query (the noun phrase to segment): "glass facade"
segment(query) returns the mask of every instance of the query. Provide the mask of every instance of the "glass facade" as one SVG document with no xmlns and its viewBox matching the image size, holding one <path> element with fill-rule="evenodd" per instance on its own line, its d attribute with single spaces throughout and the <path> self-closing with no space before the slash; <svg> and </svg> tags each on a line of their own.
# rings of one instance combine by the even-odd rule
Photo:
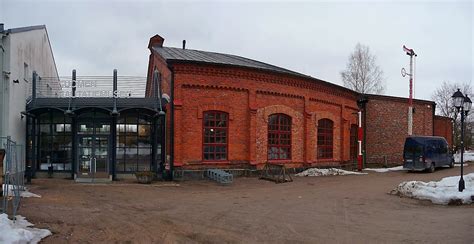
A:
<svg viewBox="0 0 474 244">
<path fill-rule="evenodd" d="M 163 129 L 162 117 L 153 116 L 154 112 L 146 109 L 131 109 L 123 111 L 116 117 L 112 116 L 109 111 L 97 108 L 86 108 L 76 111 L 71 117 L 57 109 L 40 109 L 32 116 L 27 116 L 27 151 L 26 158 L 29 165 L 34 165 L 33 169 L 37 171 L 47 171 L 52 165 L 54 172 L 66 172 L 85 175 L 95 171 L 108 175 L 114 173 L 133 173 L 139 171 L 162 170 L 162 156 L 161 149 Z"/>
<path fill-rule="evenodd" d="M 48 170 L 48 166 L 52 166 L 54 171 L 70 171 L 72 168 L 72 131 L 71 118 L 67 117 L 61 111 L 51 110 L 39 114 L 38 118 L 34 124 L 29 125 L 30 130 L 35 125 L 35 134 L 37 141 L 37 169 L 42 170 Z M 33 135 L 31 130 L 28 134 L 28 143 L 30 148 L 32 148 L 33 142 L 32 137 Z M 31 160 L 32 155 L 28 153 L 28 159 Z"/>
<path fill-rule="evenodd" d="M 147 114 L 136 110 L 121 113 L 118 119 L 116 129 L 117 133 L 116 156 L 117 160 L 116 169 L 119 172 L 124 172 L 147 171 L 151 169 L 152 165 L 152 154 L 153 132 L 152 133 L 153 125 L 153 117 Z"/>
</svg>

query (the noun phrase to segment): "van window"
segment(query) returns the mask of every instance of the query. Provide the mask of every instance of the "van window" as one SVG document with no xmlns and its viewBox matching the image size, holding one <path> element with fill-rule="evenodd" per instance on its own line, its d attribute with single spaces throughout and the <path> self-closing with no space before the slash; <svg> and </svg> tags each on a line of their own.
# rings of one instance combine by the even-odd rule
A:
<svg viewBox="0 0 474 244">
<path fill-rule="evenodd" d="M 447 144 L 443 141 L 439 141 L 440 153 L 447 154 L 445 153 L 449 153 L 448 152 Z"/>
<path fill-rule="evenodd" d="M 404 149 L 404 157 L 407 158 L 418 157 L 423 155 L 423 145 L 414 140 L 410 138 L 407 138 Z"/>
</svg>

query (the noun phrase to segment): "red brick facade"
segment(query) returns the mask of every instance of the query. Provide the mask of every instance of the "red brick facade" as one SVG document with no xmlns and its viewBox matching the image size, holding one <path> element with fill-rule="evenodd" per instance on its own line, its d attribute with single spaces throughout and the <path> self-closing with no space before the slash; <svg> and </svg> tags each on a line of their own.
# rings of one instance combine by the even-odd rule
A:
<svg viewBox="0 0 474 244">
<path fill-rule="evenodd" d="M 369 95 L 368 98 L 366 117 L 366 153 L 367 163 L 383 163 L 385 159 L 392 164 L 401 164 L 405 139 L 408 134 L 408 99 L 404 98 L 374 95 Z M 413 120 L 413 135 L 424 136 L 433 136 L 433 119 L 435 106 L 435 102 L 420 100 L 413 100 L 414 107 Z"/>
<path fill-rule="evenodd" d="M 349 159 L 349 133 L 350 125 L 356 123 L 356 117 L 352 114 L 357 111 L 357 105 L 355 101 L 355 95 L 342 89 L 334 88 L 325 84 L 279 74 L 274 74 L 242 68 L 192 64 L 174 65 L 175 79 L 175 165 L 191 168 L 207 166 L 244 167 L 261 167 L 267 160 L 267 137 L 268 117 L 272 114 L 281 113 L 292 117 L 291 160 L 277 161 L 292 166 L 336 164 Z M 216 110 L 229 113 L 228 160 L 224 162 L 202 162 L 202 119 L 203 111 Z M 331 119 L 334 123 L 334 154 L 332 159 L 321 161 L 316 158 L 316 131 L 317 121 L 324 118 Z"/>
<path fill-rule="evenodd" d="M 350 154 L 351 127 L 357 127 L 357 93 L 337 85 L 309 77 L 246 67 L 198 62 L 168 62 L 151 48 L 148 74 L 150 82 L 155 67 L 161 74 L 163 94 L 171 94 L 172 78 L 174 83 L 174 166 L 186 169 L 199 169 L 212 167 L 233 168 L 261 168 L 267 161 L 282 163 L 290 167 L 298 167 L 339 165 L 354 158 Z M 377 96 L 370 96 L 367 106 L 367 152 L 369 156 L 377 156 L 389 155 L 397 160 L 401 158 L 407 125 L 407 104 L 406 99 Z M 228 145 L 227 161 L 214 161 L 203 160 L 203 114 L 207 111 L 221 111 L 228 114 L 228 133 L 227 138 Z M 283 114 L 291 117 L 291 160 L 268 160 L 268 119 L 271 114 Z M 433 135 L 433 120 L 434 102 L 415 101 L 414 132 L 419 135 Z M 317 153 L 318 148 L 317 144 L 318 122 L 321 118 L 333 121 L 333 151 L 332 158 L 318 159 Z M 163 40 L 159 35 L 151 38 L 149 47 L 156 45 L 162 46 Z M 147 96 L 152 95 L 152 82 L 147 83 Z M 169 145 L 170 134 L 168 130 L 167 139 Z M 167 158 L 169 158 L 169 147 L 167 147 Z M 168 108 L 168 129 L 170 118 Z"/>
<path fill-rule="evenodd" d="M 453 122 L 451 118 L 447 117 L 439 116 L 435 116 L 434 119 L 434 135 L 437 136 L 445 137 L 450 147 L 452 147 L 453 143 Z"/>
</svg>

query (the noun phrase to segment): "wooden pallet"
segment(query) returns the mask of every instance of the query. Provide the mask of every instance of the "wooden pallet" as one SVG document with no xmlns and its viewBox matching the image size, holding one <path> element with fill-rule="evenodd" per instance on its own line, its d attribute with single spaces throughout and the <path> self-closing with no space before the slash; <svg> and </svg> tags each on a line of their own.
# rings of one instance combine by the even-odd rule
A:
<svg viewBox="0 0 474 244">
<path fill-rule="evenodd" d="M 259 179 L 267 180 L 275 182 L 275 183 L 279 183 L 292 182 L 293 180 L 291 176 L 287 171 L 286 167 L 282 164 L 278 164 L 270 163 L 267 162 L 261 172 Z"/>
</svg>

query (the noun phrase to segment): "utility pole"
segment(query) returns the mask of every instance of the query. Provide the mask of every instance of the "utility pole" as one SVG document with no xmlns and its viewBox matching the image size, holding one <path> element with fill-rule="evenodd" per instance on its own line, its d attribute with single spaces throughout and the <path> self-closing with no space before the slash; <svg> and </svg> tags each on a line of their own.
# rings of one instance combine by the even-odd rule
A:
<svg viewBox="0 0 474 244">
<path fill-rule="evenodd" d="M 403 50 L 409 57 L 410 55 L 410 73 L 407 74 L 405 70 L 403 67 L 401 71 L 403 78 L 407 75 L 409 76 L 409 96 L 408 117 L 408 134 L 410 137 L 413 133 L 413 56 L 417 57 L 417 55 L 412 48 L 411 50 L 404 45 L 403 46 Z"/>
</svg>

